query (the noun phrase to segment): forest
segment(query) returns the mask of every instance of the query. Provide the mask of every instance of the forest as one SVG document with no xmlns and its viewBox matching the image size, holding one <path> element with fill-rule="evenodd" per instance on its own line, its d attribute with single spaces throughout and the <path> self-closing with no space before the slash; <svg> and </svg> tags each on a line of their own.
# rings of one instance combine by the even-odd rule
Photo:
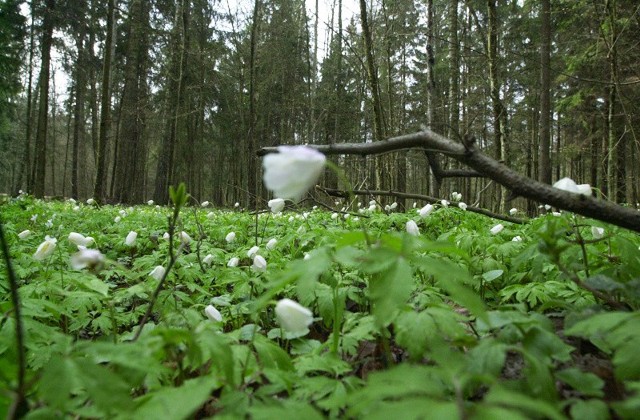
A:
<svg viewBox="0 0 640 420">
<path fill-rule="evenodd" d="M 256 149 L 283 144 L 328 144 L 374 142 L 427 127 L 457 142 L 471 134 L 484 152 L 524 175 L 549 184 L 566 176 L 595 187 L 598 195 L 618 203 L 636 204 L 639 200 L 638 145 L 640 78 L 638 73 L 640 20 L 639 7 L 634 0 L 582 1 L 346 1 L 256 0 L 252 2 L 198 1 L 3 1 L 1 7 L 2 67 L 0 131 L 1 150 L 0 191 L 17 194 L 20 189 L 41 196 L 92 198 L 114 203 L 167 202 L 167 186 L 185 182 L 192 196 L 222 206 L 251 205 L 269 198 L 262 185 Z M 496 211 L 507 211 L 506 191 L 483 178 L 434 180 L 423 152 L 406 150 L 380 157 L 331 157 L 344 169 L 351 184 L 365 189 L 420 193 L 438 197 L 441 191 L 461 191 L 475 197 L 479 205 Z M 343 188 L 329 172 L 322 185 Z M 533 212 L 538 203 L 515 203 Z M 445 169 L 459 164 L 444 159 Z"/>
</svg>

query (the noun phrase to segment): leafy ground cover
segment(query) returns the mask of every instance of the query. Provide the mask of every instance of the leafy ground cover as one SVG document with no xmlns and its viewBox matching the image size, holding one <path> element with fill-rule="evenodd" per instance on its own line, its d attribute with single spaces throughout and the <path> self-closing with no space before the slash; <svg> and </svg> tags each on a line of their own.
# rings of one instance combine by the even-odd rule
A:
<svg viewBox="0 0 640 420">
<path fill-rule="evenodd" d="M 569 214 L 543 215 L 523 225 L 501 223 L 451 205 L 430 211 L 384 212 L 379 207 L 345 214 L 316 209 L 288 210 L 278 214 L 209 209 L 193 205 L 175 209 L 150 205 L 130 207 L 90 205 L 72 202 L 46 202 L 22 196 L 5 201 L 0 207 L 13 267 L 19 281 L 26 349 L 27 418 L 77 417 L 82 418 L 291 418 L 403 418 L 517 419 L 522 418 L 580 419 L 635 418 L 640 410 L 640 311 L 640 238 L 633 233 Z M 4 259 L 1 273 L 0 376 L 0 408 L 9 409 L 17 382 L 17 351 L 14 314 Z M 313 323 L 295 330 L 274 311 L 275 303 L 287 297 L 312 311 Z M 85 245 L 106 258 L 78 261 L 78 240 L 71 232 L 94 238 Z M 49 235 L 49 248 L 37 250 Z"/>
</svg>

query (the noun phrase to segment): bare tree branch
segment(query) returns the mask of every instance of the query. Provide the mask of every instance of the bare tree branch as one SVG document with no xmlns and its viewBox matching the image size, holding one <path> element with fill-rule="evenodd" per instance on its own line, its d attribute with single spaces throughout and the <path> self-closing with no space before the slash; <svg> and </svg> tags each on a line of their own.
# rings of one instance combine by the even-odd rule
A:
<svg viewBox="0 0 640 420">
<path fill-rule="evenodd" d="M 635 231 L 640 233 L 640 211 L 620 206 L 614 203 L 561 190 L 526 177 L 520 174 L 476 149 L 473 142 L 466 142 L 463 146 L 429 130 L 419 132 L 392 138 L 382 141 L 370 143 L 349 143 L 329 145 L 312 145 L 312 147 L 328 155 L 353 154 L 363 156 L 381 154 L 399 150 L 417 148 L 432 152 L 438 152 L 453 158 L 509 189 L 514 196 L 520 196 L 534 200 L 585 216 L 606 222 Z M 259 156 L 278 151 L 276 147 L 258 149 Z"/>
</svg>

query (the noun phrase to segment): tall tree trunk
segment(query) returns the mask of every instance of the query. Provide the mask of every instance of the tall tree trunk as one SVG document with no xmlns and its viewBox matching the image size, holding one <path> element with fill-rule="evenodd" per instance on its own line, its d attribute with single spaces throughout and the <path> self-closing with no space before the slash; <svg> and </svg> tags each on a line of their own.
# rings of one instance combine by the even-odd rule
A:
<svg viewBox="0 0 640 420">
<path fill-rule="evenodd" d="M 80 23 L 79 32 L 76 39 L 77 59 L 75 70 L 75 95 L 74 114 L 73 137 L 71 184 L 71 196 L 76 199 L 80 196 L 78 192 L 79 182 L 79 152 L 81 143 L 84 143 L 85 131 L 85 115 L 84 111 L 85 105 L 86 81 L 85 57 L 85 43 L 86 27 L 84 23 Z M 79 5 L 83 5 L 82 1 Z"/>
<path fill-rule="evenodd" d="M 107 186 L 107 147 L 109 139 L 109 133 L 111 121 L 111 73 L 114 38 L 115 2 L 115 0 L 108 0 L 107 19 L 107 32 L 106 36 L 103 63 L 101 94 L 101 104 L 100 131 L 98 144 L 96 177 L 93 196 L 100 201 L 104 202 L 106 198 Z"/>
<path fill-rule="evenodd" d="M 364 41 L 368 81 L 371 92 L 374 112 L 374 141 L 379 141 L 385 139 L 385 130 L 383 124 L 383 112 L 380 95 L 378 76 L 375 64 L 373 52 L 373 43 L 371 31 L 368 20 L 366 0 L 360 0 L 360 15 Z"/>
<path fill-rule="evenodd" d="M 55 6 L 55 0 L 47 0 L 43 21 L 43 27 L 40 81 L 40 94 L 38 118 L 38 123 L 35 144 L 35 161 L 34 188 L 33 192 L 36 197 L 40 198 L 44 197 L 46 164 L 47 158 L 47 139 L 49 96 L 50 62 L 50 57 L 53 34 Z"/>
<path fill-rule="evenodd" d="M 459 120 L 460 116 L 459 107 L 460 97 L 459 88 L 460 58 L 458 35 L 458 0 L 450 0 L 448 12 L 449 30 L 448 48 L 449 58 L 449 118 L 448 137 L 454 139 L 459 137 Z"/>
<path fill-rule="evenodd" d="M 433 0 L 427 0 L 427 44 L 426 48 L 427 52 L 427 71 L 428 75 L 427 80 L 428 84 L 427 93 L 427 127 L 434 131 L 435 119 L 436 84 L 435 81 L 435 54 L 434 49 L 435 45 L 434 30 L 434 11 Z M 430 183 L 433 187 L 433 195 L 437 197 L 440 193 L 440 183 L 431 170 L 430 175 Z M 427 152 L 426 155 L 431 168 L 439 166 L 438 157 L 433 152 Z"/>
<path fill-rule="evenodd" d="M 552 172 L 550 155 L 551 143 L 551 106 L 550 65 L 551 43 L 551 21 L 550 0 L 541 0 L 541 4 L 542 8 L 540 17 L 541 21 L 541 58 L 540 109 L 540 138 L 539 143 L 540 147 L 539 154 L 539 180 L 544 183 L 550 184 L 552 179 Z"/>
<path fill-rule="evenodd" d="M 252 209 L 256 207 L 258 190 L 257 179 L 257 161 L 255 156 L 255 152 L 258 143 L 256 129 L 257 122 L 256 99 L 256 63 L 257 59 L 256 54 L 256 48 L 258 40 L 258 29 L 259 25 L 261 4 L 260 0 L 254 0 L 254 6 L 252 20 L 250 44 L 250 55 L 249 70 L 250 74 L 249 87 L 249 135 L 245 150 L 245 159 L 247 166 L 247 198 L 246 200 L 248 207 Z"/>
</svg>

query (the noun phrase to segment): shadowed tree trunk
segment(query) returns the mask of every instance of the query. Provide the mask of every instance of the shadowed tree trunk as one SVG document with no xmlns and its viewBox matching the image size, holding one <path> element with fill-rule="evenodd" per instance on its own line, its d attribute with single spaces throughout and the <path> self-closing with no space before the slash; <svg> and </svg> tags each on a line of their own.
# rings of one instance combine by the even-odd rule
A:
<svg viewBox="0 0 640 420">
<path fill-rule="evenodd" d="M 539 152 L 539 180 L 544 183 L 551 184 L 552 176 L 552 171 L 550 158 L 551 140 L 551 109 L 550 86 L 550 61 L 551 33 L 550 0 L 541 0 L 541 4 L 542 8 L 540 17 L 541 21 L 541 45 L 540 49 L 541 55 L 540 112 L 540 119 L 539 128 L 540 138 L 539 143 L 540 147 Z"/>
</svg>

